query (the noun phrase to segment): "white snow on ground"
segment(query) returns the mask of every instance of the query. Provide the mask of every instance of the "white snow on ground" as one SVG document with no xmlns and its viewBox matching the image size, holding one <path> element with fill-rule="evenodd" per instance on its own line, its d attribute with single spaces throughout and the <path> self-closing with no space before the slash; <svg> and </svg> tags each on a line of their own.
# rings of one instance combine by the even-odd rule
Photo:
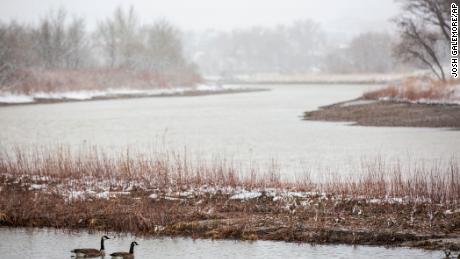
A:
<svg viewBox="0 0 460 259">
<path fill-rule="evenodd" d="M 446 215 L 451 215 L 456 213 L 460 213 L 460 209 L 457 209 L 453 210 L 447 210 L 443 213 Z"/>
<path fill-rule="evenodd" d="M 256 191 L 242 191 L 242 192 L 235 194 L 234 195 L 230 197 L 230 199 L 241 200 L 245 200 L 257 198 L 261 196 L 262 194 L 260 192 Z"/>
<path fill-rule="evenodd" d="M 46 189 L 48 187 L 47 184 L 31 184 L 29 188 L 29 190 L 39 190 Z"/>
<path fill-rule="evenodd" d="M 97 90 L 90 91 L 86 90 L 63 92 L 54 92 L 50 93 L 40 92 L 34 93 L 30 95 L 14 94 L 12 93 L 0 92 L 0 103 L 7 104 L 30 103 L 36 102 L 42 100 L 77 100 L 75 101 L 88 100 L 104 97 L 110 98 L 111 97 L 148 96 L 179 95 L 190 93 L 197 93 L 204 92 L 202 93 L 215 92 L 215 93 L 232 90 L 244 90 L 248 88 L 235 85 L 203 85 L 205 84 L 192 87 L 183 87 L 167 88 L 143 90 L 123 88 L 121 89 L 108 89 L 104 91 L 95 91 Z"/>
<path fill-rule="evenodd" d="M 78 100 L 88 100 L 97 97 L 107 96 L 107 92 L 101 91 L 87 91 L 81 90 L 83 91 L 73 91 L 57 93 L 49 93 L 39 92 L 32 95 L 33 99 L 44 99 L 59 100 L 63 99 Z"/>
<path fill-rule="evenodd" d="M 239 200 L 243 202 L 261 197 L 270 198 L 275 202 L 279 202 L 283 204 L 292 204 L 295 200 L 299 201 L 301 206 L 308 207 L 313 205 L 318 202 L 326 200 L 347 201 L 359 200 L 371 204 L 407 204 L 414 201 L 419 203 L 432 202 L 427 198 L 420 197 L 414 200 L 407 196 L 403 197 L 395 197 L 391 196 L 379 197 L 351 196 L 333 195 L 322 192 L 312 192 L 296 191 L 295 189 L 275 188 L 260 188 L 248 189 L 242 186 L 231 187 L 213 186 L 205 186 L 190 187 L 181 191 L 171 190 L 161 190 L 157 187 L 153 187 L 147 184 L 143 181 L 130 181 L 129 184 L 122 181 L 98 180 L 87 178 L 71 180 L 64 183 L 53 184 L 53 180 L 46 176 L 14 176 L 7 174 L 0 174 L 2 176 L 9 178 L 14 178 L 14 184 L 20 184 L 30 190 L 62 195 L 66 201 L 71 202 L 75 200 L 98 199 L 109 199 L 124 196 L 129 198 L 133 191 L 141 190 L 150 193 L 149 198 L 155 200 L 184 201 L 204 196 L 227 195 L 230 200 Z M 451 211 L 458 214 L 459 209 Z M 46 183 L 41 180 L 48 179 Z M 447 214 L 452 212 L 446 211 Z"/>
<path fill-rule="evenodd" d="M 10 104 L 17 103 L 30 103 L 34 102 L 34 98 L 32 96 L 22 95 L 16 95 L 7 93 L 3 95 L 0 95 L 0 103 Z"/>
</svg>

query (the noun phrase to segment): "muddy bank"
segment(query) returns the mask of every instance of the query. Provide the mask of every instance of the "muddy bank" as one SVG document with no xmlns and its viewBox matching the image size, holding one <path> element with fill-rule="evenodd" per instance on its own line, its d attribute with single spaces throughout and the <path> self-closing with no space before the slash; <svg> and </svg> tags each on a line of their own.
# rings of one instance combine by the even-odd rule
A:
<svg viewBox="0 0 460 259">
<path fill-rule="evenodd" d="M 126 232 L 142 235 L 159 236 L 182 236 L 196 238 L 251 240 L 276 240 L 328 244 L 333 243 L 396 246 L 408 246 L 429 249 L 448 249 L 459 252 L 460 224 L 460 210 L 453 204 L 406 203 L 401 200 L 382 200 L 353 198 L 314 193 L 295 193 L 275 196 L 265 192 L 245 192 L 238 194 L 227 194 L 220 191 L 199 193 L 181 192 L 175 193 L 155 192 L 140 190 L 122 191 L 116 190 L 105 192 L 103 196 L 98 195 L 69 199 L 56 193 L 43 191 L 35 186 L 27 186 L 4 180 L 0 190 L 0 226 L 17 227 L 50 227 L 64 229 L 85 229 L 105 231 Z"/>
<path fill-rule="evenodd" d="M 304 114 L 304 120 L 348 122 L 352 122 L 356 125 L 367 126 L 409 127 L 439 127 L 460 128 L 460 105 L 426 104 L 421 104 L 401 102 L 381 101 L 358 99 L 349 101 L 321 107 L 319 110 L 306 112 Z"/>
</svg>

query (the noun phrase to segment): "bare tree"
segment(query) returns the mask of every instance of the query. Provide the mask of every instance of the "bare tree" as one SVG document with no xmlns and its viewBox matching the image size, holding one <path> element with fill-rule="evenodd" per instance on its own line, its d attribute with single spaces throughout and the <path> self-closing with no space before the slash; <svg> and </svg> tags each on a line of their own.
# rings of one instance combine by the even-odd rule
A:
<svg viewBox="0 0 460 259">
<path fill-rule="evenodd" d="M 351 63 L 351 68 L 356 72 L 360 72 L 383 73 L 391 71 L 393 68 L 395 63 L 392 56 L 393 38 L 388 34 L 384 33 L 368 32 L 359 35 L 352 39 L 347 51 L 347 56 Z"/>
<path fill-rule="evenodd" d="M 17 81 L 20 80 L 23 75 L 18 72 L 31 64 L 34 58 L 34 54 L 32 50 L 32 43 L 30 29 L 13 21 L 9 24 L 0 23 L 0 89 L 10 87 Z"/>
<path fill-rule="evenodd" d="M 137 53 L 142 44 L 139 33 L 140 31 L 140 27 L 138 19 L 133 7 L 130 7 L 126 12 L 122 7 L 118 7 L 114 12 L 112 16 L 99 24 L 97 32 L 98 32 L 98 38 L 107 62 L 110 67 L 122 66 L 134 68 L 136 65 L 136 59 Z"/>
<path fill-rule="evenodd" d="M 85 25 L 84 20 L 76 17 L 69 23 L 67 17 L 67 13 L 64 9 L 60 9 L 55 12 L 51 10 L 48 15 L 41 19 L 39 26 L 35 33 L 36 41 L 35 48 L 39 59 L 37 66 L 48 68 L 79 68 L 82 64 L 87 45 Z"/>
<path fill-rule="evenodd" d="M 139 22 L 136 14 L 132 6 L 125 12 L 120 6 L 115 10 L 113 20 L 117 37 L 119 60 L 121 61 L 121 65 L 129 67 L 133 67 L 135 63 L 135 52 L 138 47 L 140 43 L 138 36 L 139 30 Z"/>
<path fill-rule="evenodd" d="M 148 60 L 144 64 L 150 68 L 157 71 L 162 71 L 182 66 L 184 63 L 184 59 L 182 46 L 182 42 L 180 38 L 180 32 L 171 24 L 165 20 L 161 20 L 146 28 L 147 35 L 146 46 L 146 56 Z"/>
<path fill-rule="evenodd" d="M 93 61 L 99 60 L 99 49 L 89 47 L 100 45 L 105 62 L 98 62 L 99 67 L 122 68 L 128 72 L 134 70 L 142 70 L 132 74 L 142 75 L 141 81 L 152 75 L 166 81 L 179 74 L 192 78 L 197 75 L 193 65 L 188 63 L 183 54 L 183 48 L 180 33 L 178 29 L 166 21 L 161 21 L 142 27 L 133 8 L 125 10 L 120 7 L 114 11 L 112 16 L 99 24 L 97 31 L 97 37 L 89 37 L 85 27 L 85 21 L 77 16 L 70 19 L 64 9 L 49 12 L 35 24 L 28 25 L 18 24 L 14 22 L 6 23 L 0 22 L 0 89 L 13 89 L 22 82 L 22 90 L 31 85 L 42 75 L 59 75 L 60 69 L 74 70 L 94 65 Z M 161 73 L 166 75 L 164 80 Z"/>
<path fill-rule="evenodd" d="M 446 80 L 446 76 L 443 67 L 442 53 L 439 50 L 441 46 L 450 42 L 450 12 L 451 0 L 402 0 L 404 13 L 401 17 L 395 19 L 396 23 L 400 30 L 401 42 L 397 45 L 395 53 L 405 61 L 418 61 L 430 68 L 437 78 L 441 80 Z M 457 4 L 458 0 L 454 0 Z"/>
<path fill-rule="evenodd" d="M 84 54 L 86 54 L 87 50 L 88 42 L 86 37 L 85 24 L 84 20 L 80 18 L 74 18 L 66 30 L 65 41 L 65 52 L 64 57 L 65 67 L 74 69 L 82 67 L 85 62 L 87 62 L 88 56 Z"/>
<path fill-rule="evenodd" d="M 100 23 L 97 30 L 97 34 L 98 42 L 100 42 L 101 47 L 109 67 L 114 68 L 117 63 L 118 59 L 118 41 L 115 28 L 115 25 L 113 21 L 109 19 L 105 21 Z"/>
</svg>

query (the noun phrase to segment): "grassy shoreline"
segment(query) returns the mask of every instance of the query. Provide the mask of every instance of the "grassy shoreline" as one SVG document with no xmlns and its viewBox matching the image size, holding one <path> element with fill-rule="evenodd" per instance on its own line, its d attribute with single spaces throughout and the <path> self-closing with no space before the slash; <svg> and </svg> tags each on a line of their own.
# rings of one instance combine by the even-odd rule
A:
<svg viewBox="0 0 460 259">
<path fill-rule="evenodd" d="M 390 101 L 370 100 L 359 98 L 357 99 L 338 103 L 321 107 L 317 110 L 304 112 L 304 120 L 330 121 L 343 122 L 353 122 L 353 125 L 368 126 L 393 127 L 416 127 L 453 128 L 460 129 L 460 105 L 411 103 L 405 102 Z"/>
<path fill-rule="evenodd" d="M 13 156 L 0 155 L 0 226 L 19 227 L 50 227 L 62 229 L 84 229 L 133 233 L 141 235 L 178 236 L 201 238 L 249 240 L 281 240 L 293 242 L 358 244 L 420 247 L 428 249 L 443 249 L 460 250 L 460 173 L 458 161 L 454 160 L 446 167 L 419 168 L 411 172 L 402 172 L 400 168 L 390 168 L 378 164 L 368 167 L 368 173 L 357 179 L 335 180 L 321 184 L 310 181 L 284 181 L 274 169 L 243 175 L 230 164 L 223 161 L 214 164 L 194 163 L 179 155 L 166 155 L 153 157 L 127 153 L 111 158 L 97 151 L 89 152 L 78 155 L 64 149 L 54 152 L 18 152 Z"/>
</svg>

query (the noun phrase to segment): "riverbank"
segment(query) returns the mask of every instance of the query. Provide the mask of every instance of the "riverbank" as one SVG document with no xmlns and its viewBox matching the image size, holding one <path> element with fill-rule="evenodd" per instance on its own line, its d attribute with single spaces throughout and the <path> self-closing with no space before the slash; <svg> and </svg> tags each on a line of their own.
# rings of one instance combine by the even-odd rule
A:
<svg viewBox="0 0 460 259">
<path fill-rule="evenodd" d="M 125 89 L 111 89 L 95 91 L 78 91 L 66 92 L 44 93 L 40 92 L 27 95 L 21 94 L 22 95 L 7 93 L 0 94 L 0 106 L 22 105 L 29 104 L 57 103 L 68 102 L 91 101 L 121 99 L 141 98 L 162 97 L 173 97 L 196 96 L 214 95 L 221 94 L 232 94 L 250 92 L 268 91 L 268 89 L 242 87 L 229 85 L 220 86 L 208 85 L 202 85 L 195 87 L 187 87 L 165 88 L 147 90 Z"/>
<path fill-rule="evenodd" d="M 426 103 L 414 103 L 393 101 L 375 100 L 370 100 L 361 98 L 353 100 L 320 107 L 318 110 L 305 112 L 304 117 L 305 120 L 352 122 L 353 125 L 368 126 L 399 127 L 433 127 L 460 128 L 460 105 L 434 103 L 430 104 Z"/>
<path fill-rule="evenodd" d="M 244 191 L 240 196 L 219 192 L 202 194 L 185 192 L 173 194 L 154 195 L 141 191 L 120 192 L 118 191 L 106 192 L 107 197 L 95 197 L 84 200 L 78 199 L 71 202 L 54 194 L 48 194 L 35 190 L 31 191 L 14 185 L 2 187 L 0 225 L 11 227 L 48 227 L 70 229 L 86 229 L 104 231 L 128 232 L 140 235 L 167 236 L 181 236 L 197 238 L 249 240 L 272 240 L 326 244 L 351 244 L 417 247 L 427 249 L 460 251 L 460 209 L 450 210 L 445 206 L 434 205 L 422 202 L 416 204 L 406 203 L 396 198 L 381 202 L 373 199 L 353 199 L 328 195 L 295 192 L 286 195 L 274 196 L 268 192 L 249 191 L 245 198 Z M 8 204 L 13 202 L 17 205 Z"/>
<path fill-rule="evenodd" d="M 358 178 L 333 179 L 327 182 L 317 183 L 308 180 L 298 181 L 283 180 L 275 171 L 266 170 L 263 174 L 255 171 L 245 176 L 226 162 L 210 165 L 202 164 L 196 165 L 182 156 L 160 156 L 153 158 L 128 153 L 112 158 L 97 151 L 76 155 L 64 150 L 54 153 L 18 153 L 14 156 L 1 156 L 0 164 L 0 225 L 11 227 L 49 227 L 67 229 L 84 229 L 133 233 L 138 235 L 181 236 L 200 238 L 248 240 L 282 240 L 292 242 L 357 244 L 419 247 L 429 249 L 447 249 L 459 251 L 460 225 L 460 172 L 458 163 L 454 159 L 447 167 L 415 168 L 413 172 L 381 165 L 369 166 L 366 174 Z"/>
</svg>

